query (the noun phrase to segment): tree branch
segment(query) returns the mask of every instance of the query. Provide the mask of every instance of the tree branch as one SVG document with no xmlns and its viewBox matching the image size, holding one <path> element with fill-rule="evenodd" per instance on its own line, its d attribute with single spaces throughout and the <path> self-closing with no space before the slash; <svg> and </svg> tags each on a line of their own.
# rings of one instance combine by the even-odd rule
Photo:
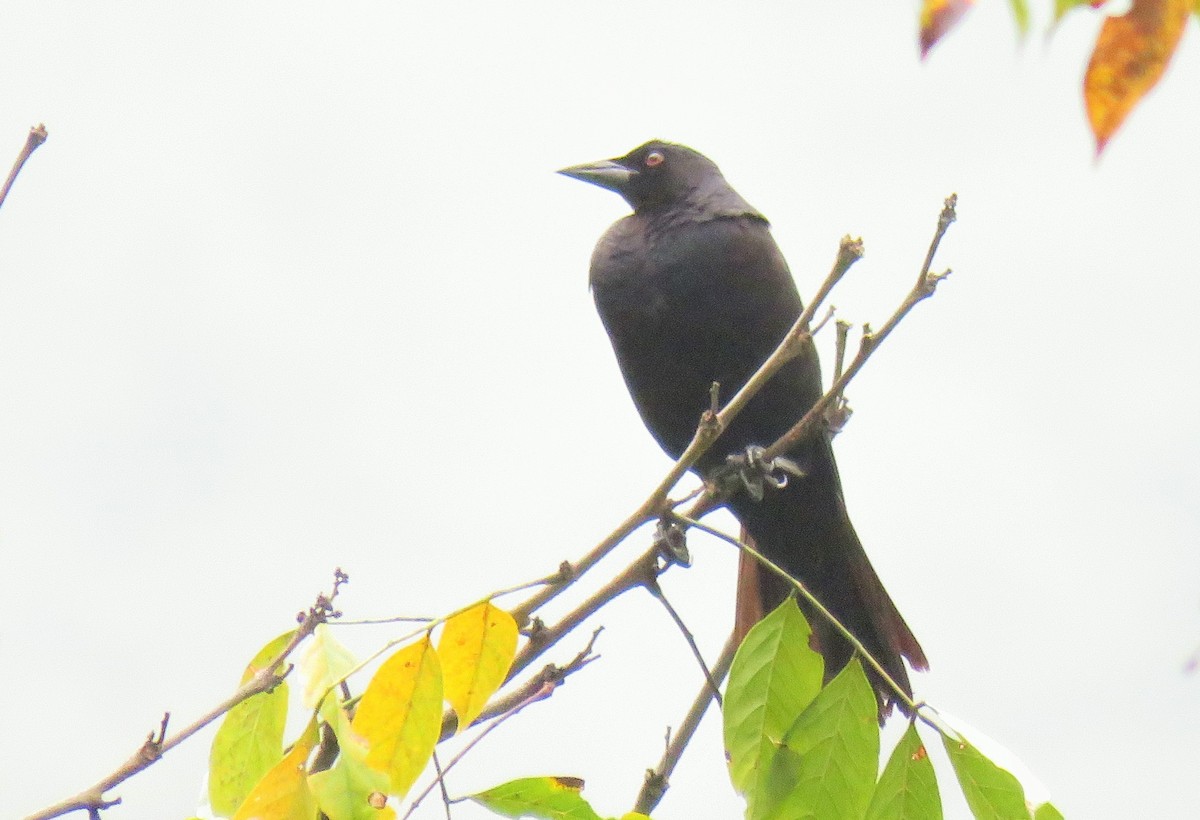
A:
<svg viewBox="0 0 1200 820">
<path fill-rule="evenodd" d="M 39 124 L 30 129 L 25 144 L 19 153 L 9 174 L 3 186 L 0 190 L 0 206 L 2 206 L 12 186 L 25 163 L 36 149 L 46 140 L 48 135 L 44 124 Z"/>
<path fill-rule="evenodd" d="M 121 803 L 120 797 L 110 800 L 104 797 L 105 793 L 157 762 L 165 754 L 237 705 L 255 695 L 272 690 L 290 671 L 291 667 L 279 673 L 284 662 L 303 640 L 310 636 L 318 625 L 339 614 L 333 608 L 332 604 L 342 584 L 349 579 L 340 569 L 335 572 L 335 581 L 330 595 L 319 594 L 312 608 L 298 616 L 299 624 L 288 644 L 271 662 L 243 684 L 229 697 L 171 737 L 165 737 L 170 714 L 164 715 L 157 733 L 152 732 L 138 750 L 122 765 L 95 784 L 74 796 L 29 816 L 24 820 L 48 820 L 76 811 L 86 810 L 94 817 L 98 817 L 100 811 Z"/>
<path fill-rule="evenodd" d="M 644 782 L 634 806 L 633 811 L 649 815 L 658 804 L 669 787 L 669 779 L 701 721 L 720 684 L 728 673 L 737 648 L 736 638 L 731 634 L 713 668 L 711 682 L 707 681 L 701 688 L 679 727 L 672 736 L 657 767 L 647 770 Z"/>
<path fill-rule="evenodd" d="M 510 696 L 490 706 L 476 721 L 475 725 L 490 718 L 495 718 L 438 772 L 436 777 L 414 800 L 401 820 L 408 818 L 436 784 L 441 784 L 445 796 L 444 776 L 476 745 L 490 732 L 531 704 L 549 698 L 569 675 L 577 671 L 597 658 L 592 653 L 594 643 L 601 630 L 597 629 L 583 650 L 569 663 L 563 667 L 549 666 Z M 447 805 L 452 802 L 446 797 Z"/>
<path fill-rule="evenodd" d="M 842 239 L 832 268 L 813 299 L 775 350 L 752 377 L 719 412 L 707 411 L 701 418 L 692 440 L 678 460 L 638 508 L 575 564 L 563 564 L 563 582 L 546 586 L 512 612 L 519 624 L 523 624 L 543 605 L 553 599 L 589 570 L 638 527 L 659 516 L 671 506 L 666 499 L 670 491 L 708 449 L 719 435 L 782 366 L 795 355 L 805 340 L 811 338 L 810 324 L 814 315 L 833 288 L 863 255 L 863 241 L 846 236 Z"/>
</svg>

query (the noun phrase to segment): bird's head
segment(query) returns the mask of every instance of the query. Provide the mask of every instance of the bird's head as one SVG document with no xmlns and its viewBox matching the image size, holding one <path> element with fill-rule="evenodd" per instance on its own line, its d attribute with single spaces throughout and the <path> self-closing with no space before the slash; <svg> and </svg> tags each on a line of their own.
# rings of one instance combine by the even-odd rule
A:
<svg viewBox="0 0 1200 820">
<path fill-rule="evenodd" d="M 703 154 L 682 145 L 655 140 L 646 143 L 621 157 L 562 168 L 558 173 L 594 184 L 620 194 L 635 210 L 679 204 L 691 198 L 697 191 L 714 187 L 728 188 L 717 166 Z"/>
</svg>

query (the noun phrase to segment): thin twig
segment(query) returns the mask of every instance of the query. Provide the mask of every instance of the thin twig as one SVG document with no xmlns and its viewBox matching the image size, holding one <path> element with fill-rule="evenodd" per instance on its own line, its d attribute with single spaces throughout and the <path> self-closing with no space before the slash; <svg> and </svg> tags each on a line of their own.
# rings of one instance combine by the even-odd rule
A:
<svg viewBox="0 0 1200 820">
<path fill-rule="evenodd" d="M 938 225 L 916 282 L 901 304 L 877 332 L 865 334 L 857 354 L 846 369 L 814 407 L 786 433 L 764 451 L 763 458 L 768 461 L 791 450 L 811 433 L 829 405 L 843 394 L 845 386 L 854 378 L 873 353 L 907 315 L 917 303 L 933 295 L 938 283 L 950 274 L 949 270 L 939 274 L 930 274 L 930 267 L 937 248 L 950 224 L 955 220 L 956 195 L 952 195 L 945 200 L 944 207 L 939 217 Z"/>
<path fill-rule="evenodd" d="M 712 695 L 720 706 L 722 702 L 719 686 L 708 667 L 691 632 L 687 627 L 678 613 L 668 600 L 658 584 L 647 586 L 648 591 L 662 604 L 683 636 L 702 671 L 705 678 L 712 691 Z"/>
<path fill-rule="evenodd" d="M 335 623 L 339 626 L 356 626 L 379 625 L 401 623 L 407 623 L 428 624 L 436 619 L 431 616 L 397 616 L 385 618 L 349 620 L 340 620 Z"/>
<path fill-rule="evenodd" d="M 404 644 L 423 634 L 429 634 L 433 629 L 458 615 L 482 604 L 490 602 L 493 598 L 548 583 L 558 576 L 550 576 L 493 591 L 481 598 L 439 617 L 427 619 L 415 619 L 422 625 L 418 628 L 388 641 L 384 645 L 361 661 L 332 682 L 319 699 L 318 704 L 331 694 L 333 690 L 376 660 L 396 647 Z M 353 699 L 344 705 L 353 706 L 357 701 Z"/>
<path fill-rule="evenodd" d="M 10 172 L 3 186 L 0 190 L 0 206 L 2 206 L 12 186 L 25 163 L 36 149 L 47 140 L 47 132 L 44 124 L 39 124 L 30 129 L 25 143 L 18 155 Z"/>
<path fill-rule="evenodd" d="M 835 323 L 835 357 L 833 375 L 833 382 L 839 381 L 843 372 L 848 334 L 850 327 L 850 322 L 838 319 Z"/>
<path fill-rule="evenodd" d="M 714 690 L 707 682 L 701 688 L 679 727 L 669 738 L 667 746 L 657 768 L 647 770 L 643 785 L 635 803 L 633 811 L 649 815 L 661 800 L 669 785 L 669 779 L 701 721 L 713 697 Z M 737 638 L 731 635 L 714 665 L 712 677 L 718 686 L 728 673 L 737 648 Z"/>
<path fill-rule="evenodd" d="M 501 710 L 493 720 L 447 763 L 444 769 L 439 769 L 435 781 L 427 786 L 415 799 L 401 819 L 408 818 L 437 783 L 442 783 L 443 793 L 447 808 L 453 802 L 445 792 L 444 777 L 467 753 L 495 728 L 533 703 L 548 698 L 569 675 L 582 668 L 596 658 L 592 653 L 595 641 L 601 630 L 597 629 L 593 634 L 584 649 L 579 652 L 571 662 L 559 670 L 557 675 L 542 678 L 532 691 L 523 692 L 521 699 Z M 476 722 L 486 719 L 481 716 Z"/>
<path fill-rule="evenodd" d="M 796 355 L 804 343 L 811 339 L 810 325 L 813 317 L 831 290 L 855 262 L 863 257 L 862 241 L 844 237 L 841 241 L 835 263 L 812 301 L 802 312 L 785 337 L 769 357 L 709 423 L 701 422 L 692 440 L 676 463 L 656 488 L 648 501 L 655 510 L 660 510 L 669 492 L 707 450 L 719 435 L 773 376 L 781 368 Z"/>
<path fill-rule="evenodd" d="M 538 625 L 529 635 L 529 639 L 512 661 L 506 681 L 510 681 L 570 632 L 612 600 L 632 589 L 654 583 L 656 578 L 658 550 L 651 547 L 582 603 L 551 626 Z M 457 718 L 452 710 L 444 714 L 440 739 L 444 740 L 457 731 Z"/>
<path fill-rule="evenodd" d="M 594 644 L 604 627 L 597 627 L 585 647 L 570 662 L 563 666 L 548 664 L 518 688 L 489 702 L 471 725 L 474 726 L 506 712 L 510 711 L 548 683 L 559 686 L 570 676 L 600 656 L 592 655 Z M 439 742 L 443 741 L 455 734 L 457 730 L 457 719 L 452 710 L 444 714 Z"/>
<path fill-rule="evenodd" d="M 446 820 L 452 820 L 451 809 L 451 801 L 445 785 L 445 771 L 442 767 L 435 748 L 432 754 L 432 759 L 434 764 L 436 775 L 435 781 L 440 789 L 446 816 Z"/>
<path fill-rule="evenodd" d="M 536 692 L 512 709 L 494 719 L 486 726 L 452 758 L 438 775 L 414 800 L 406 813 L 402 816 L 401 820 L 409 817 L 437 783 L 441 782 L 445 773 L 450 771 L 463 757 L 468 752 L 493 730 L 510 718 L 516 715 L 527 706 L 548 697 L 553 693 L 555 686 L 550 683 L 546 683 Z"/>
<path fill-rule="evenodd" d="M 508 676 L 510 680 L 556 642 L 609 602 L 629 590 L 652 583 L 656 577 L 657 549 L 651 547 L 600 589 L 552 626 L 539 628 L 530 635 L 530 640 L 514 660 Z"/>
<path fill-rule="evenodd" d="M 301 615 L 302 620 L 286 645 L 275 658 L 243 684 L 229 697 L 169 738 L 164 737 L 169 715 L 163 718 L 157 735 L 153 732 L 137 751 L 123 764 L 96 784 L 74 796 L 29 816 L 24 820 L 48 820 L 74 811 L 85 810 L 97 817 L 99 811 L 120 803 L 120 798 L 109 800 L 103 796 L 106 792 L 158 761 L 161 757 L 234 707 L 257 694 L 273 690 L 291 670 L 291 666 L 282 669 L 287 658 L 319 625 L 337 614 L 331 605 L 341 586 L 348 579 L 340 569 L 335 572 L 335 582 L 330 596 L 319 594 L 314 605 Z"/>
</svg>

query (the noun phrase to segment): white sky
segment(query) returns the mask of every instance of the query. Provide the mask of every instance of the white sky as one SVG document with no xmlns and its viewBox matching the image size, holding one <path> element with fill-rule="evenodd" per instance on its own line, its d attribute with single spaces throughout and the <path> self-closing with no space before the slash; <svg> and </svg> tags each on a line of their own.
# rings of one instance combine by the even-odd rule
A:
<svg viewBox="0 0 1200 820">
<path fill-rule="evenodd" d="M 1200 679 L 1181 670 L 1200 638 L 1200 391 L 1197 387 L 1200 44 L 1192 30 L 1166 79 L 1095 164 L 1077 89 L 1099 19 L 1080 12 L 1053 39 L 1016 46 L 1006 3 L 983 3 L 923 66 L 916 60 L 914 3 L 645 3 L 339 4 L 14 4 L 5 15 L 0 65 L 0 163 L 7 165 L 30 125 L 44 120 L 50 133 L 0 213 L 0 564 L 9 602 L 0 632 L 6 759 L 0 770 L 0 816 L 22 815 L 75 792 L 118 765 L 170 709 L 180 727 L 229 692 L 247 660 L 344 567 L 353 579 L 339 603 L 351 618 L 444 612 L 487 591 L 544 574 L 584 550 L 625 516 L 668 466 L 632 411 L 584 285 L 593 241 L 625 208 L 618 198 L 551 173 L 566 164 L 617 155 L 653 136 L 688 143 L 713 157 L 742 194 L 772 219 L 804 294 L 813 292 L 844 233 L 864 236 L 869 254 L 832 298 L 843 318 L 880 323 L 912 281 L 944 195 L 959 192 L 960 214 L 938 261 L 955 275 L 902 326 L 849 392 L 857 414 L 836 445 L 851 510 L 872 559 L 934 664 L 914 681 L 920 696 L 977 727 L 1022 759 L 1069 818 L 1192 817 L 1200 803 Z M 600 661 L 480 746 L 449 781 L 457 795 L 531 773 L 580 775 L 600 812 L 623 813 L 701 681 L 682 639 L 648 595 L 632 594 L 601 615 Z M 665 589 L 712 657 L 730 625 L 734 556 L 721 544 L 693 536 L 694 570 L 670 572 Z M 122 787 L 112 818 L 184 818 L 200 806 L 210 731 Z M 738 816 L 710 716 L 656 818 Z M 398 631 L 345 628 L 337 635 L 364 654 Z M 583 629 L 548 658 L 564 662 L 587 641 Z M 626 559 L 647 544 L 644 534 L 620 551 Z"/>
</svg>

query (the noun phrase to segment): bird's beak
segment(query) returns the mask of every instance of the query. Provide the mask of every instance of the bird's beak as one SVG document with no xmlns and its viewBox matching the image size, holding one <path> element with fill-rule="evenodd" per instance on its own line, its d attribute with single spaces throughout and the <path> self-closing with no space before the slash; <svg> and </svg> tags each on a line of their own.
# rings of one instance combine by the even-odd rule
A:
<svg viewBox="0 0 1200 820">
<path fill-rule="evenodd" d="M 625 189 L 636 172 L 613 160 L 601 160 L 560 169 L 557 173 L 594 184 L 600 187 L 620 193 Z"/>
</svg>

